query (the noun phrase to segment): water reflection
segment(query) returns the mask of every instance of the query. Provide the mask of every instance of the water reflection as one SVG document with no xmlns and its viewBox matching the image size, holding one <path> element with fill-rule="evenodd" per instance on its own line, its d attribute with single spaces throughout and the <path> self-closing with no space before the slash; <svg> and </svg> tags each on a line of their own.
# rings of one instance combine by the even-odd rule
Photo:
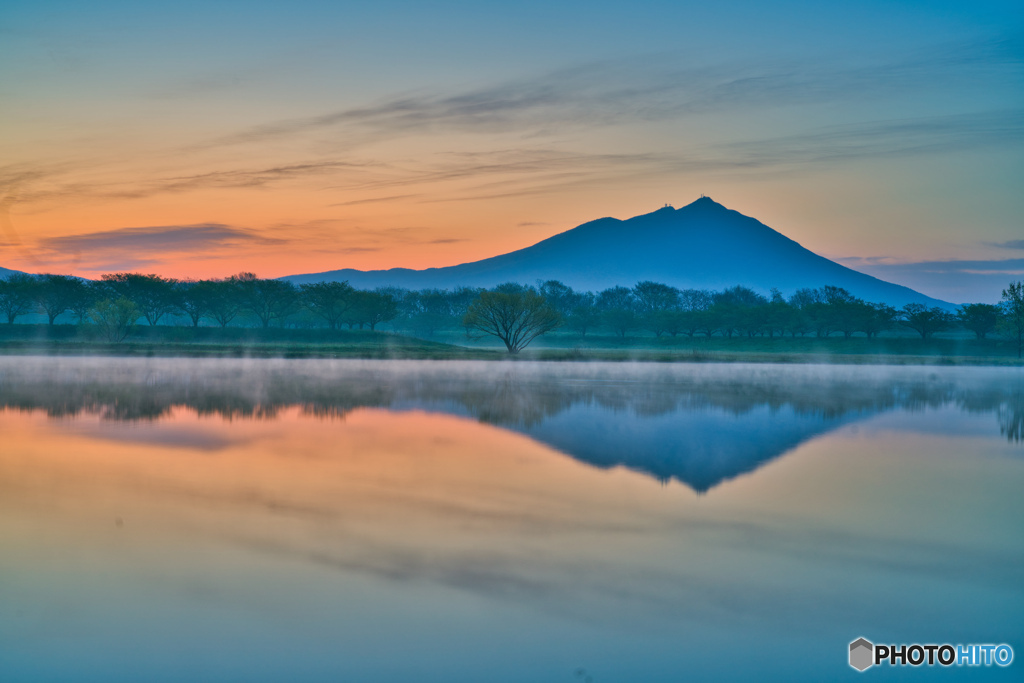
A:
<svg viewBox="0 0 1024 683">
<path fill-rule="evenodd" d="M 0 362 L 0 673 L 3 680 L 202 681 L 571 681 L 580 669 L 596 681 L 836 680 L 849 673 L 845 646 L 856 635 L 892 642 L 1007 642 L 1024 652 L 1020 626 L 1024 460 L 1019 456 L 1021 372 L 978 369 L 627 365 L 8 359 Z M 773 459 L 754 476 L 738 477 Z"/>
<path fill-rule="evenodd" d="M 55 418 L 91 413 L 116 421 L 160 420 L 180 406 L 227 419 L 274 419 L 293 406 L 314 417 L 341 418 L 357 408 L 418 409 L 465 416 L 526 434 L 585 463 L 600 467 L 624 466 L 664 481 L 675 479 L 700 492 L 754 469 L 816 436 L 879 413 L 895 409 L 916 410 L 952 405 L 971 413 L 992 413 L 1001 433 L 1012 443 L 1024 440 L 1024 373 L 1011 369 L 950 368 L 942 369 L 829 366 L 697 365 L 532 363 L 215 360 L 34 358 L 0 360 L 0 407 L 43 411 Z"/>
</svg>

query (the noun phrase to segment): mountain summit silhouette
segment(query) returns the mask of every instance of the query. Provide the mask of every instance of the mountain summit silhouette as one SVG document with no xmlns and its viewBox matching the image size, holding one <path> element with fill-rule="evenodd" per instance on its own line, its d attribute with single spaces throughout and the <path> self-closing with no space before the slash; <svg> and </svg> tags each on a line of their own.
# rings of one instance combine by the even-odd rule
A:
<svg viewBox="0 0 1024 683">
<path fill-rule="evenodd" d="M 518 251 L 450 267 L 415 270 L 400 268 L 372 271 L 348 269 L 284 277 L 296 284 L 344 279 L 357 288 L 392 286 L 414 289 L 466 286 L 490 287 L 509 281 L 531 284 L 538 280 L 557 279 L 578 290 L 599 290 L 618 285 L 629 286 L 648 279 L 681 288 L 723 289 L 740 284 L 764 293 L 777 286 L 786 296 L 803 287 L 839 286 L 866 300 L 899 306 L 914 302 L 946 307 L 951 305 L 902 286 L 890 283 L 840 265 L 814 253 L 757 220 L 727 208 L 706 196 L 676 210 L 670 206 L 625 220 L 607 217 L 589 222 Z"/>
</svg>

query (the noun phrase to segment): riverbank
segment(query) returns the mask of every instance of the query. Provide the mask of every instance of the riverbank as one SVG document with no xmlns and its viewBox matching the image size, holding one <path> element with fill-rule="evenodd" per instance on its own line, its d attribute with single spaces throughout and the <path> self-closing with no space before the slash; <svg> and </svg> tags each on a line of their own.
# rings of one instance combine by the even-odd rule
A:
<svg viewBox="0 0 1024 683">
<path fill-rule="evenodd" d="M 390 332 L 363 330 L 147 327 L 137 327 L 124 342 L 112 343 L 102 338 L 93 328 L 69 325 L 0 325 L 0 355 L 15 355 L 238 358 L 344 358 L 446 360 L 498 360 L 511 358 L 497 340 L 473 340 L 445 334 L 432 341 Z M 628 337 L 552 334 L 540 339 L 513 359 L 567 361 L 730 362 L 920 365 L 972 365 L 1023 366 L 1009 340 L 948 337 L 923 339 L 906 336 L 830 338 L 702 337 Z"/>
</svg>

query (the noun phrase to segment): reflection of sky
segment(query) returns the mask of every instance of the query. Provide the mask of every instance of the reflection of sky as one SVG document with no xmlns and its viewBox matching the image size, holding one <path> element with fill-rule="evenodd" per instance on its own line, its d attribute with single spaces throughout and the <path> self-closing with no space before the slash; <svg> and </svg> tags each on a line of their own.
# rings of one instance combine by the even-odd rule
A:
<svg viewBox="0 0 1024 683">
<path fill-rule="evenodd" d="M 0 454 L 0 611 L 0 670 L 37 678 L 95 674 L 94 680 L 189 680 L 301 678 L 305 680 L 568 680 L 581 665 L 598 680 L 679 680 L 681 671 L 698 677 L 724 666 L 720 680 L 748 680 L 768 662 L 792 681 L 846 676 L 845 645 L 854 638 L 1007 642 L 1024 648 L 1017 617 L 1024 606 L 1018 575 L 1024 549 L 1019 523 L 1024 464 L 996 430 L 977 434 L 979 417 L 950 406 L 936 411 L 888 413 L 818 437 L 751 475 L 726 482 L 704 495 L 622 469 L 603 470 L 580 464 L 525 436 L 456 416 L 359 409 L 340 419 L 316 419 L 290 409 L 267 421 L 200 418 L 185 409 L 157 422 L 131 423 L 135 441 L 125 440 L 125 425 L 88 416 L 53 421 L 38 413 L 0 412 L 5 447 Z M 220 433 L 222 447 L 212 452 L 179 437 Z M 941 436 L 926 433 L 936 417 L 947 427 Z"/>
<path fill-rule="evenodd" d="M 0 237 L 0 266 L 88 273 L 137 267 L 175 275 L 224 275 L 246 267 L 273 276 L 333 268 L 446 265 L 509 251 L 600 216 L 627 217 L 708 194 L 830 257 L 853 257 L 911 284 L 929 285 L 929 269 L 904 262 L 973 259 L 944 277 L 945 298 L 999 298 L 991 280 L 970 273 L 1019 256 L 1021 106 L 1022 14 L 1018 3 L 758 3 L 742 0 L 724 3 L 517 3 L 514 8 L 486 3 L 210 3 L 7 2 L 0 27 L 1 142 L 0 200 L 11 216 Z"/>
</svg>

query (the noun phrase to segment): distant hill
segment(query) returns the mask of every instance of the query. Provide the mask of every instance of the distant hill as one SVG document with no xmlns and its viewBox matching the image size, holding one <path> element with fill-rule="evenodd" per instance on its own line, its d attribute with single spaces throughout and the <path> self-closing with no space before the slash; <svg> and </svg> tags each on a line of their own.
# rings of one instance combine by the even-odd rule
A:
<svg viewBox="0 0 1024 683">
<path fill-rule="evenodd" d="M 25 274 L 20 271 L 13 270 L 1 267 L 0 268 L 0 279 L 5 279 L 11 275 L 18 274 Z"/>
<path fill-rule="evenodd" d="M 760 222 L 704 197 L 679 209 L 668 207 L 626 220 L 604 218 L 592 221 L 523 249 L 495 257 L 450 267 L 415 270 L 399 268 L 373 271 L 348 269 L 284 277 L 295 284 L 346 280 L 359 289 L 392 286 L 414 289 L 472 286 L 490 287 L 508 281 L 533 284 L 536 280 L 557 279 L 578 290 L 599 290 L 618 285 L 632 286 L 639 281 L 651 280 L 682 288 L 722 289 L 740 284 L 764 293 L 777 286 L 787 297 L 799 288 L 836 285 L 866 300 L 899 306 L 914 302 L 951 309 L 953 305 L 929 297 L 904 286 L 893 284 L 851 269 L 820 256 Z"/>
</svg>

